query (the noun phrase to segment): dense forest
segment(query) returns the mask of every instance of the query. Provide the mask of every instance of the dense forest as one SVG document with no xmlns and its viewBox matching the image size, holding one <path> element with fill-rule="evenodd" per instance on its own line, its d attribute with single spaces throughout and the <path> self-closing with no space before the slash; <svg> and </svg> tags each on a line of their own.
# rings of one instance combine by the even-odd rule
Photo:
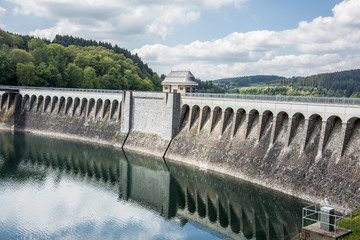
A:
<svg viewBox="0 0 360 240">
<path fill-rule="evenodd" d="M 132 55 L 128 50 L 121 48 L 116 45 L 113 47 L 110 43 L 91 40 L 87 40 L 70 36 L 61 36 L 57 35 L 52 42 L 45 39 L 41 39 L 32 37 L 8 33 L 0 29 L 0 84 L 52 87 L 86 88 L 117 89 L 124 89 L 152 91 L 152 90 L 161 91 L 161 78 L 146 65 L 141 60 L 137 55 Z"/>
<path fill-rule="evenodd" d="M 242 87 L 246 87 L 256 85 L 266 84 L 266 83 L 279 79 L 285 79 L 285 77 L 276 76 L 272 75 L 257 75 L 253 76 L 248 76 L 240 77 L 228 78 L 220 79 L 213 81 L 213 83 L 222 88 L 224 88 L 227 93 L 239 93 L 238 89 Z"/>
<path fill-rule="evenodd" d="M 224 87 L 227 93 L 247 94 L 256 95 L 279 95 L 300 96 L 345 97 L 360 97 L 360 69 L 352 70 L 330 73 L 319 74 L 306 77 L 297 77 L 287 78 L 275 76 L 254 76 L 216 80 L 212 82 L 220 87 Z"/>
<path fill-rule="evenodd" d="M 202 93 L 220 93 L 224 94 L 226 92 L 224 88 L 220 87 L 213 83 L 213 81 L 203 81 L 196 79 L 195 80 L 198 84 L 197 88 L 197 92 Z"/>
</svg>

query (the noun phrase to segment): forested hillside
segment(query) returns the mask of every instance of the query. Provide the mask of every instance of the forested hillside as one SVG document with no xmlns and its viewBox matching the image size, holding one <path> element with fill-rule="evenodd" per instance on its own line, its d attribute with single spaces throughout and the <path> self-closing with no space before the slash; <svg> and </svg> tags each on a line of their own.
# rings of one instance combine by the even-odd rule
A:
<svg viewBox="0 0 360 240">
<path fill-rule="evenodd" d="M 319 74 L 306 77 L 300 77 L 286 78 L 275 76 L 255 76 L 216 80 L 212 81 L 219 86 L 224 87 L 227 93 L 249 94 L 254 95 L 280 95 L 299 96 L 346 97 L 360 97 L 360 69 L 353 70 L 330 73 Z"/>
<path fill-rule="evenodd" d="M 281 79 L 285 79 L 285 77 L 283 77 L 272 75 L 256 75 L 254 76 L 247 76 L 241 77 L 227 78 L 215 80 L 214 79 L 213 83 L 220 87 L 225 89 L 226 92 L 231 93 L 238 93 L 238 88 L 242 87 L 246 87 L 256 85 L 265 84 L 274 80 Z"/>
<path fill-rule="evenodd" d="M 145 64 L 141 60 L 137 55 L 132 55 L 128 50 L 121 48 L 116 45 L 113 47 L 110 43 L 91 40 L 87 40 L 70 36 L 61 36 L 57 35 L 52 42 L 42 39 L 8 33 L 0 29 L 0 84 L 53 87 L 88 88 L 145 90 L 148 91 L 154 90 L 161 91 L 161 78 L 155 73 Z"/>
</svg>

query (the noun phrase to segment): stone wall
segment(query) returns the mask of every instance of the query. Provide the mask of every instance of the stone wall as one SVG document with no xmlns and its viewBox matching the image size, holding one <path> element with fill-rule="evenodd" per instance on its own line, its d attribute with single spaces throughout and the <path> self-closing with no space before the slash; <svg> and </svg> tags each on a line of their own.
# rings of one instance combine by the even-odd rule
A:
<svg viewBox="0 0 360 240">
<path fill-rule="evenodd" d="M 179 118 L 180 95 L 175 93 L 134 92 L 125 92 L 123 95 L 122 110 L 122 132 L 129 134 L 124 145 L 125 149 L 144 152 L 159 156 L 163 156 L 172 138 L 174 137 L 178 130 Z"/>
<path fill-rule="evenodd" d="M 276 115 L 269 111 L 259 112 L 255 109 L 250 110 L 226 108 L 223 110 L 219 107 L 210 108 L 203 102 L 204 106 L 192 105 L 194 106 L 182 105 L 180 131 L 173 140 L 165 156 L 167 158 L 199 166 L 200 168 L 218 171 L 314 202 L 320 202 L 350 208 L 354 208 L 360 204 L 360 116 L 351 118 L 345 124 L 338 116 L 332 116 L 327 119 L 323 119 L 318 115 L 313 115 L 307 119 L 299 112 L 289 116 L 286 112 L 280 112 Z"/>
</svg>

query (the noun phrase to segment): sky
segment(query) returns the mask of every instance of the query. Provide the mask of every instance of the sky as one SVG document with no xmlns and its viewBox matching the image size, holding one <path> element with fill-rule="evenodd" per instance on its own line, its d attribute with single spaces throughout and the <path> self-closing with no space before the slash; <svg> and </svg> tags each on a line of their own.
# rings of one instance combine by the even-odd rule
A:
<svg viewBox="0 0 360 240">
<path fill-rule="evenodd" d="M 197 79 L 210 80 L 222 78 L 264 74 L 290 77 L 295 76 L 308 76 L 314 74 L 360 68 L 360 0 L 220 0 L 84 0 L 80 1 L 68 0 L 0 0 L 0 28 L 13 33 L 27 34 L 52 40 L 56 34 L 77 36 L 87 39 L 110 42 L 138 54 L 145 63 L 160 75 L 167 74 L 172 70 L 190 70 Z"/>
</svg>

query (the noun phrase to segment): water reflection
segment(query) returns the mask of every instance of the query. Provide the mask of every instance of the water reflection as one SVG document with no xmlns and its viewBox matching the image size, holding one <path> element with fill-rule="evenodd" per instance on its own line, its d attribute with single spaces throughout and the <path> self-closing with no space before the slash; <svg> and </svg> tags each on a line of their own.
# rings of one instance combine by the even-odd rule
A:
<svg viewBox="0 0 360 240">
<path fill-rule="evenodd" d="M 190 223 L 196 223 L 231 239 L 291 239 L 300 229 L 302 203 L 294 199 L 257 186 L 236 180 L 232 178 L 203 171 L 174 162 L 140 155 L 130 152 L 125 153 L 111 148 L 107 148 L 75 142 L 52 139 L 29 135 L 15 135 L 1 133 L 0 138 L 0 182 L 10 180 L 20 182 L 25 182 L 31 178 L 32 184 L 45 185 L 51 170 L 53 184 L 58 184 L 66 178 L 72 178 L 79 182 L 83 182 L 113 193 L 122 201 L 134 202 L 162 216 L 170 222 L 185 229 Z"/>
</svg>

